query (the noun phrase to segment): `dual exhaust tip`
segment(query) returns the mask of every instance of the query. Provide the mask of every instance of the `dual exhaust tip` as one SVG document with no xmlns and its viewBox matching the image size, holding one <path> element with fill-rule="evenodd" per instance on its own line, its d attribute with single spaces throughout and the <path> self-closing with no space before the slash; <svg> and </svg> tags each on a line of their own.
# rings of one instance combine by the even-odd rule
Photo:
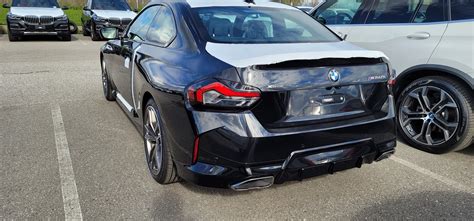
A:
<svg viewBox="0 0 474 221">
<path fill-rule="evenodd" d="M 267 188 L 273 185 L 274 183 L 275 178 L 272 176 L 267 176 L 265 177 L 261 177 L 248 179 L 238 183 L 231 185 L 230 188 L 235 191 L 246 191 L 251 190 L 262 189 Z"/>
</svg>

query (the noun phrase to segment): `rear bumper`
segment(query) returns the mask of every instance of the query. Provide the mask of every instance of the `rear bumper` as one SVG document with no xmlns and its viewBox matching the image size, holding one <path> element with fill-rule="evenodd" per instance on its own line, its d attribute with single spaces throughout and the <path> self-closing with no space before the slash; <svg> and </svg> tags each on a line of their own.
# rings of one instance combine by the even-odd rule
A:
<svg viewBox="0 0 474 221">
<path fill-rule="evenodd" d="M 66 35 L 70 34 L 69 26 L 69 22 L 67 20 L 63 21 L 55 21 L 54 23 L 45 25 L 35 25 L 26 23 L 22 20 L 13 20 L 9 19 L 8 22 L 9 26 L 9 30 L 13 36 L 20 36 L 43 35 L 53 35 L 57 36 L 62 35 Z"/>
<path fill-rule="evenodd" d="M 235 185 L 252 179 L 263 178 L 267 180 L 272 177 L 274 183 L 278 184 L 287 181 L 303 179 L 362 166 L 364 164 L 370 164 L 375 161 L 384 159 L 394 152 L 396 144 L 395 118 L 391 117 L 378 121 L 364 124 L 332 129 L 295 134 L 255 137 L 247 137 L 241 136 L 224 127 L 210 131 L 200 136 L 198 163 L 191 165 L 177 165 L 178 172 L 183 179 L 196 184 L 204 186 L 226 188 L 235 188 Z"/>
</svg>

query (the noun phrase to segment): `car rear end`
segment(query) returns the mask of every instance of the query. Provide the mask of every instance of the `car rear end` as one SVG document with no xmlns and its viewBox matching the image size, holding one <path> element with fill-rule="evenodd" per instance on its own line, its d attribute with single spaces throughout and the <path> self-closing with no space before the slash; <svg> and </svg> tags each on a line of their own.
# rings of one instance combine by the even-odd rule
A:
<svg viewBox="0 0 474 221">
<path fill-rule="evenodd" d="M 234 67 L 223 71 L 212 78 L 197 81 L 186 89 L 186 105 L 193 123 L 196 135 L 194 144 L 192 165 L 178 168 L 180 176 L 187 180 L 201 185 L 217 187 L 229 187 L 235 190 L 243 190 L 263 188 L 290 180 L 298 180 L 357 167 L 387 158 L 393 153 L 396 144 L 394 104 L 391 88 L 394 81 L 388 60 L 382 53 L 363 50 L 342 41 L 322 26 L 317 30 L 312 29 L 313 20 L 307 20 L 308 24 L 297 22 L 310 18 L 295 9 L 245 8 L 217 8 L 208 7 L 195 10 L 202 21 L 207 38 L 206 51 L 212 56 Z M 253 20 L 259 20 L 241 24 L 244 28 L 236 27 L 238 20 Z M 275 27 L 263 38 L 260 29 Z M 288 25 L 276 28 L 282 21 Z M 234 25 L 228 29 L 229 24 L 234 18 Z M 279 20 L 286 17 L 289 21 Z"/>
</svg>

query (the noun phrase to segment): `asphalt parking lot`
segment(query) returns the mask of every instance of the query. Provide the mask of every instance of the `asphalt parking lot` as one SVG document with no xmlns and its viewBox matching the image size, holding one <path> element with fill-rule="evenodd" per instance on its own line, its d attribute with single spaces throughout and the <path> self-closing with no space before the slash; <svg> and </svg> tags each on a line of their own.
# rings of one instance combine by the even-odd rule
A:
<svg viewBox="0 0 474 221">
<path fill-rule="evenodd" d="M 389 160 L 348 171 L 298 182 L 291 182 L 258 191 L 242 192 L 198 187 L 187 183 L 160 186 L 148 175 L 141 137 L 116 103 L 107 102 L 102 96 L 98 51 L 103 42 L 93 42 L 88 38 L 76 34 L 71 42 L 63 42 L 47 39 L 9 43 L 6 35 L 0 36 L 0 219 L 47 219 L 82 218 L 86 220 L 100 219 L 219 220 L 274 220 L 291 219 L 326 220 L 439 219 L 474 220 L 474 147 L 462 151 L 439 156 L 424 153 L 399 143 L 396 156 Z"/>
</svg>

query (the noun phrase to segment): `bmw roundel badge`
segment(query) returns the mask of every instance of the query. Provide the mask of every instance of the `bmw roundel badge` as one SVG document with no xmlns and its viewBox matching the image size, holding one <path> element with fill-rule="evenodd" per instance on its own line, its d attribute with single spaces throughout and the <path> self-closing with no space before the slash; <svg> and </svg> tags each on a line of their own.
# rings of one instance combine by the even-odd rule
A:
<svg viewBox="0 0 474 221">
<path fill-rule="evenodd" d="M 341 75 L 337 70 L 333 69 L 331 69 L 328 74 L 329 81 L 330 79 L 333 82 L 338 82 L 340 80 L 341 76 Z"/>
</svg>

